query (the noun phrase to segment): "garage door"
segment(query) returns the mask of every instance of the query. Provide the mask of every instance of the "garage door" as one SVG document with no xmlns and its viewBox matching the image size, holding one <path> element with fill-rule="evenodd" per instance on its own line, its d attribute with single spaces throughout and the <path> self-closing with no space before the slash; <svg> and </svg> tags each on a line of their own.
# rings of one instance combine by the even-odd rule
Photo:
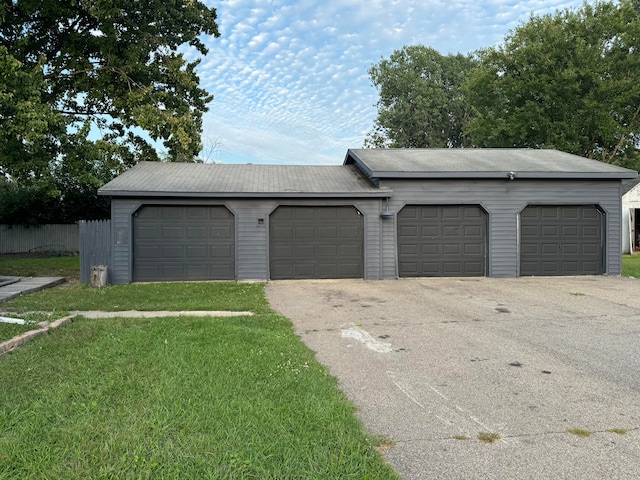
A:
<svg viewBox="0 0 640 480">
<path fill-rule="evenodd" d="M 234 216 L 223 206 L 144 206 L 133 217 L 134 228 L 133 277 L 134 281 L 221 280 L 235 278 L 234 240 Z"/>
<path fill-rule="evenodd" d="M 603 237 L 602 233 L 603 215 L 595 206 L 586 206 L 528 206 L 521 212 L 520 275 L 583 275 L 603 273 Z"/>
<path fill-rule="evenodd" d="M 461 206 L 436 206 L 410 205 L 403 208 L 398 215 L 398 256 L 399 276 L 404 277 L 427 276 L 484 276 L 486 271 L 487 231 L 487 223 L 486 214 L 480 207 L 471 205 Z"/>
<path fill-rule="evenodd" d="M 364 224 L 362 214 L 353 207 L 316 207 L 280 206 L 270 216 L 270 275 L 272 279 L 344 278 L 362 278 L 364 269 L 363 252 L 363 240 Z"/>
</svg>

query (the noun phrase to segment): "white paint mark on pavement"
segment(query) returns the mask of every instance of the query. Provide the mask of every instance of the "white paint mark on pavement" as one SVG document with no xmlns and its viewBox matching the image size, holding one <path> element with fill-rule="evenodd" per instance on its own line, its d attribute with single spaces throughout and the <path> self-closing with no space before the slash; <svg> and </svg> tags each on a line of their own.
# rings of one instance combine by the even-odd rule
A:
<svg viewBox="0 0 640 480">
<path fill-rule="evenodd" d="M 379 353 L 388 353 L 394 350 L 393 349 L 392 345 L 388 343 L 382 342 L 376 339 L 366 331 L 358 327 L 351 327 L 353 328 L 343 329 L 341 334 L 342 338 L 351 338 L 364 344 L 369 349 Z"/>
</svg>

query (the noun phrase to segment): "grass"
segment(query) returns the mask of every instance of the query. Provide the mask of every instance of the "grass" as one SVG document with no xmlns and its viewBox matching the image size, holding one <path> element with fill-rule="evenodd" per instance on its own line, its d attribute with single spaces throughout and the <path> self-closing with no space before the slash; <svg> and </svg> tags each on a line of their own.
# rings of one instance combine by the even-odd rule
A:
<svg viewBox="0 0 640 480">
<path fill-rule="evenodd" d="M 632 276 L 630 277 L 640 278 L 640 254 L 636 254 L 632 255 L 622 255 L 622 275 L 627 277 Z"/>
<path fill-rule="evenodd" d="M 619 435 L 626 435 L 628 432 L 628 430 L 623 428 L 611 428 L 613 429 L 609 429 L 608 432 L 613 433 L 615 433 Z"/>
<path fill-rule="evenodd" d="M 368 436 L 354 414 L 356 410 L 337 387 L 337 381 L 315 360 L 314 355 L 294 333 L 290 321 L 272 312 L 263 296 L 263 284 L 220 283 L 149 284 L 93 289 L 78 286 L 52 289 L 2 304 L 23 311 L 43 309 L 164 309 L 251 310 L 258 314 L 252 317 L 218 318 L 184 317 L 170 318 L 89 320 L 80 318 L 0 358 L 0 476 L 4 479 L 39 478 L 124 478 L 297 479 L 315 478 L 398 479 L 377 450 L 388 443 L 381 437 Z"/>
<path fill-rule="evenodd" d="M 497 433 L 492 433 L 482 432 L 478 434 L 478 440 L 484 443 L 492 444 L 495 443 L 501 439 L 503 439 L 501 435 Z"/>
<path fill-rule="evenodd" d="M 18 312 L 31 311 L 67 311 L 100 310 L 113 311 L 136 310 L 150 311 L 165 310 L 213 310 L 252 311 L 256 313 L 264 313 L 270 311 L 268 304 L 263 294 L 263 284 L 227 282 L 186 282 L 184 283 L 165 283 L 118 285 L 101 288 L 93 288 L 79 284 L 46 290 L 34 295 L 22 296 L 2 303 L 0 308 L 6 311 Z"/>
<path fill-rule="evenodd" d="M 592 435 L 592 432 L 588 430 L 578 428 L 574 428 L 569 430 L 568 431 L 568 432 L 579 437 L 586 438 Z"/>
<path fill-rule="evenodd" d="M 22 277 L 43 276 L 59 276 L 64 277 L 68 280 L 79 280 L 79 256 L 75 256 L 69 255 L 65 256 L 45 257 L 38 256 L 28 257 L 12 255 L 0 256 L 0 276 L 18 276 Z"/>
<path fill-rule="evenodd" d="M 0 322 L 0 343 L 10 339 L 15 336 L 19 335 L 35 328 L 33 325 L 23 325 L 4 323 Z"/>
</svg>

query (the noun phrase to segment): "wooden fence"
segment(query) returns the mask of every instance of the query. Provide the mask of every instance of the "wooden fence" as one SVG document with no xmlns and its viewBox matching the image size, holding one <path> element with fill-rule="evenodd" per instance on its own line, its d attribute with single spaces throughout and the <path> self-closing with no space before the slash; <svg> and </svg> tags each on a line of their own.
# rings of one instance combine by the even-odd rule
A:
<svg viewBox="0 0 640 480">
<path fill-rule="evenodd" d="M 79 221 L 80 265 L 80 279 L 81 283 L 89 283 L 91 275 L 91 270 L 93 266 L 104 265 L 108 266 L 108 277 L 111 277 L 111 220 L 99 220 L 95 221 Z"/>
<path fill-rule="evenodd" d="M 78 235 L 79 229 L 78 224 L 48 224 L 35 226 L 9 225 L 0 225 L 0 254 L 42 253 L 51 252 L 79 252 L 79 247 Z"/>
</svg>

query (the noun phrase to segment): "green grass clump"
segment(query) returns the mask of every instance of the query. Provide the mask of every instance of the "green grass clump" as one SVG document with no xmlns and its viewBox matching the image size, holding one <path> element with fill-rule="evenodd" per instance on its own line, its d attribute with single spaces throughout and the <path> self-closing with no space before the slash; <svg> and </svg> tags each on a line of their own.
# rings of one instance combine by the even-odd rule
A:
<svg viewBox="0 0 640 480">
<path fill-rule="evenodd" d="M 633 255 L 622 255 L 622 275 L 627 277 L 632 276 L 630 277 L 640 278 L 640 254 Z"/>
<path fill-rule="evenodd" d="M 79 256 L 67 255 L 68 256 L 34 257 L 4 256 L 0 257 L 0 276 L 17 276 L 22 277 L 45 276 L 53 276 L 64 277 L 68 280 L 79 280 L 80 263 Z"/>
<path fill-rule="evenodd" d="M 615 433 L 619 435 L 624 435 L 628 433 L 628 430 L 623 428 L 611 428 L 613 429 L 609 429 L 608 432 L 613 433 Z"/>
<path fill-rule="evenodd" d="M 495 433 L 482 432 L 478 434 L 478 440 L 484 443 L 492 444 L 500 440 L 503 437 L 499 434 Z"/>
<path fill-rule="evenodd" d="M 574 428 L 574 429 L 567 430 L 574 435 L 584 438 L 588 437 L 592 435 L 592 432 L 588 430 L 578 428 Z"/>
<path fill-rule="evenodd" d="M 0 343 L 1 343 L 14 337 L 21 334 L 33 329 L 37 328 L 37 326 L 31 325 L 23 325 L 4 323 L 0 322 Z"/>
<path fill-rule="evenodd" d="M 154 311 L 161 310 L 219 310 L 265 312 L 271 311 L 263 294 L 263 284 L 227 282 L 176 282 L 174 283 L 157 283 L 122 285 L 117 285 L 101 288 L 94 288 L 84 285 L 78 284 L 50 289 L 30 295 L 19 297 L 2 303 L 2 310 L 17 312 L 40 310 L 74 311 L 93 310 L 115 311 L 132 310 Z"/>
</svg>

